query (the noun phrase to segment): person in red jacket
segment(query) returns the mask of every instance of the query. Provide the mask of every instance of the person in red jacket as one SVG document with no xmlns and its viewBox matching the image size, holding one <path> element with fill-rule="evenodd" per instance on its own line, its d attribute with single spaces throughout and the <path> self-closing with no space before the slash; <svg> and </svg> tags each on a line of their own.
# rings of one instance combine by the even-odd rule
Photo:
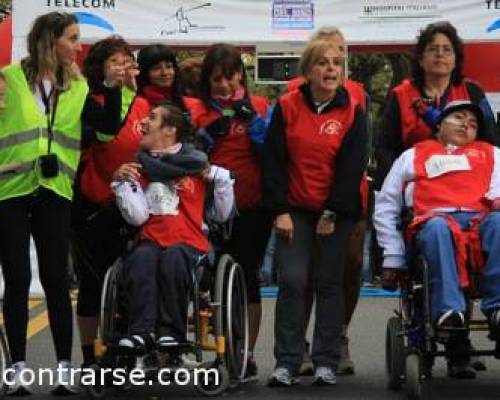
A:
<svg viewBox="0 0 500 400">
<path fill-rule="evenodd" d="M 388 289 L 394 290 L 407 267 L 406 249 L 408 244 L 414 242 L 429 264 L 430 316 L 437 329 L 464 327 L 467 304 L 463 294 L 470 286 L 468 267 L 465 258 L 474 258 L 470 266 L 482 275 L 482 292 L 481 311 L 489 318 L 492 339 L 497 340 L 497 350 L 500 349 L 500 255 L 500 150 L 484 141 L 484 117 L 480 108 L 471 102 L 462 100 L 448 103 L 438 118 L 435 137 L 418 143 L 404 152 L 395 162 L 376 198 L 374 222 L 379 242 L 384 250 L 384 267 L 385 284 Z M 455 340 L 451 340 L 446 343 L 448 358 L 448 375 L 455 378 L 472 378 L 476 376 L 468 361 L 469 340 L 457 331 Z M 401 214 L 403 207 L 411 207 L 414 217 L 406 229 L 415 240 L 405 242 L 401 228 Z"/>
<path fill-rule="evenodd" d="M 164 101 L 170 101 L 186 111 L 175 54 L 166 46 L 158 44 L 147 46 L 140 50 L 137 60 L 139 71 L 131 70 L 132 75 L 129 80 L 129 87 L 137 89 L 137 93 L 122 90 L 122 96 L 117 98 L 118 105 L 114 125 L 109 127 L 104 135 L 96 133 L 94 141 L 87 151 L 83 159 L 79 181 L 79 195 L 75 202 L 73 244 L 80 284 L 77 312 L 80 330 L 84 365 L 92 364 L 95 360 L 93 343 L 96 337 L 101 290 L 104 276 L 108 268 L 123 252 L 132 230 L 122 219 L 114 204 L 114 198 L 110 185 L 114 173 L 122 164 L 135 160 L 142 134 L 140 123 L 149 113 L 152 107 Z M 89 72 L 89 81 L 95 82 L 96 90 L 96 100 L 100 99 L 100 91 L 108 91 L 112 84 L 104 80 L 102 71 L 111 66 L 114 54 L 108 46 L 96 45 L 84 64 Z M 117 51 L 119 57 L 130 56 L 129 51 Z"/>
<path fill-rule="evenodd" d="M 232 195 L 232 181 L 228 170 L 229 184 L 217 187 L 219 183 L 216 177 L 221 171 L 212 171 L 215 166 L 209 168 L 207 154 L 194 148 L 192 144 L 184 143 L 190 133 L 190 124 L 180 108 L 170 105 L 155 106 L 140 126 L 144 134 L 141 140 L 137 162 L 127 163 L 121 166 L 114 175 L 117 181 L 112 184 L 121 211 L 130 223 L 140 227 L 140 240 L 123 264 L 123 287 L 128 295 L 127 306 L 128 336 L 120 339 L 119 346 L 144 351 L 153 346 L 152 339 L 156 335 L 158 349 L 167 351 L 186 341 L 186 325 L 190 290 L 193 284 L 193 270 L 201 256 L 209 251 L 208 239 L 203 229 L 205 212 L 205 194 L 208 180 L 215 180 L 215 193 L 226 187 Z M 225 209 L 229 211 L 219 222 L 225 222 L 234 204 L 230 195 L 230 203 Z"/>
<path fill-rule="evenodd" d="M 483 91 L 478 84 L 463 77 L 464 51 L 464 46 L 454 26 L 448 22 L 438 22 L 427 25 L 420 33 L 417 39 L 411 79 L 406 79 L 390 91 L 386 104 L 383 125 L 377 140 L 376 151 L 377 167 L 375 179 L 375 187 L 379 189 L 393 162 L 402 152 L 417 143 L 430 137 L 432 132 L 432 128 L 441 111 L 447 103 L 456 100 L 469 100 L 481 107 L 485 121 L 483 133 L 487 141 L 495 145 L 500 145 L 500 139 L 496 131 L 494 115 Z"/>
<path fill-rule="evenodd" d="M 363 245 L 367 226 L 368 203 L 369 189 L 366 174 L 360 184 L 360 191 L 362 195 L 364 212 L 354 229 L 350 241 L 344 276 L 344 294 L 345 314 L 340 351 L 340 359 L 336 371 L 338 375 L 347 375 L 354 374 L 354 364 L 350 357 L 348 332 L 348 328 L 358 302 L 360 293 Z M 347 56 L 347 47 L 342 32 L 336 27 L 325 26 L 321 28 L 312 36 L 310 40 L 327 40 L 337 47 L 339 51 Z M 366 93 L 362 84 L 346 78 L 342 84 L 352 97 L 367 111 L 368 106 Z M 308 375 L 313 373 L 313 366 L 310 357 L 310 344 L 306 341 L 306 350 L 301 371 L 301 375 Z M 306 323 L 308 325 L 313 304 L 312 273 L 309 277 L 310 284 L 306 297 Z M 287 91 L 297 90 L 306 80 L 302 75 L 288 81 Z"/>
<path fill-rule="evenodd" d="M 336 384 L 335 370 L 339 359 L 339 344 L 344 320 L 343 275 L 348 240 L 362 209 L 359 187 L 366 164 L 367 149 L 366 118 L 364 110 L 342 85 L 345 71 L 344 54 L 329 40 L 312 40 L 302 54 L 300 70 L 306 81 L 300 88 L 281 97 L 274 110 L 263 150 L 263 172 L 264 204 L 273 213 L 275 229 L 278 235 L 275 258 L 277 263 L 279 287 L 275 319 L 275 347 L 276 367 L 269 381 L 270 386 L 289 386 L 296 383 L 305 348 L 306 307 L 305 300 L 309 269 L 314 267 L 314 286 L 316 306 L 316 315 L 312 354 L 315 384 Z"/>
<path fill-rule="evenodd" d="M 257 368 L 252 355 L 259 331 L 261 316 L 261 303 L 258 272 L 263 260 L 266 245 L 271 229 L 270 215 L 262 208 L 261 165 L 259 154 L 264 138 L 266 118 L 271 110 L 265 98 L 249 95 L 245 71 L 239 50 L 235 47 L 227 44 L 215 44 L 207 50 L 201 69 L 200 84 L 200 100 L 191 109 L 193 122 L 198 128 L 211 162 L 232 171 L 236 177 L 235 193 L 238 212 L 233 224 L 231 237 L 222 250 L 232 255 L 242 266 L 244 270 L 249 298 L 250 356 L 247 368 L 247 380 L 256 379 Z"/>
</svg>

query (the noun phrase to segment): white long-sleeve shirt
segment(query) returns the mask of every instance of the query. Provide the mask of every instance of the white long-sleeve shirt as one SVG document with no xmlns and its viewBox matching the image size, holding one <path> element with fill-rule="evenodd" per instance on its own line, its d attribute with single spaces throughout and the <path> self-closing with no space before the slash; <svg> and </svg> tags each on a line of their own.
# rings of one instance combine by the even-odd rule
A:
<svg viewBox="0 0 500 400">
<path fill-rule="evenodd" d="M 397 228 L 401 226 L 401 213 L 404 206 L 412 208 L 413 204 L 413 195 L 414 185 L 411 181 L 415 178 L 414 164 L 415 150 L 412 148 L 405 151 L 394 163 L 384 182 L 380 192 L 375 192 L 375 208 L 373 216 L 373 221 L 377 234 L 378 243 L 383 248 L 383 268 L 405 268 L 405 244 L 402 232 Z M 494 147 L 494 164 L 489 189 L 485 196 L 490 200 L 500 199 L 500 150 Z M 441 212 L 452 212 L 458 210 L 446 208 L 440 208 L 432 211 Z"/>
<path fill-rule="evenodd" d="M 111 183 L 111 187 L 115 195 L 116 203 L 120 211 L 126 222 L 133 226 L 141 226 L 147 221 L 152 213 L 151 206 L 146 194 L 138 182 L 120 181 L 115 181 Z M 214 188 L 212 209 L 206 211 L 212 221 L 222 223 L 228 220 L 232 213 L 235 207 L 234 194 L 234 179 L 231 178 L 230 171 L 224 168 L 218 166 L 212 165 L 209 172 L 208 180 L 213 183 Z"/>
</svg>

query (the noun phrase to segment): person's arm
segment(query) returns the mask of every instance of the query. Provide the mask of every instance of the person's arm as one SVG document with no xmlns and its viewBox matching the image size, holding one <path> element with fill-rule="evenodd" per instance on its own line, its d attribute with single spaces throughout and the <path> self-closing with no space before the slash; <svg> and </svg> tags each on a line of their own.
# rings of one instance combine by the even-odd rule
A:
<svg viewBox="0 0 500 400">
<path fill-rule="evenodd" d="M 492 175 L 488 192 L 485 197 L 491 201 L 492 201 L 492 208 L 496 210 L 500 210 L 500 150 L 496 146 L 494 149 L 494 162 Z"/>
<path fill-rule="evenodd" d="M 207 218 L 211 221 L 217 223 L 224 223 L 234 214 L 235 210 L 234 187 L 234 181 L 229 170 L 218 166 L 212 165 L 208 174 L 208 181 L 213 183 L 213 203 L 207 213 Z"/>
<path fill-rule="evenodd" d="M 111 188 L 115 196 L 117 206 L 121 214 L 127 223 L 133 226 L 142 226 L 150 217 L 149 208 L 145 194 L 139 182 L 121 181 L 113 181 L 111 184 Z"/>
<path fill-rule="evenodd" d="M 266 138 L 262 150 L 262 170 L 264 206 L 276 215 L 287 213 L 291 210 L 288 201 L 288 158 L 286 140 L 285 123 L 279 102 L 274 109 Z"/>
<path fill-rule="evenodd" d="M 500 148 L 500 132 L 497 131 L 494 114 L 489 103 L 487 98 L 484 92 L 476 83 L 472 82 L 467 82 L 466 84 L 469 95 L 472 103 L 478 105 L 481 109 L 483 113 L 483 131 L 481 135 L 484 140 Z"/>
<path fill-rule="evenodd" d="M 414 178 L 414 171 L 413 163 L 414 157 L 414 149 L 409 149 L 400 156 L 394 163 L 384 182 L 380 192 L 375 192 L 375 207 L 373 215 L 373 223 L 376 231 L 378 243 L 383 250 L 383 268 L 389 268 L 406 269 L 405 252 L 405 245 L 403 234 L 400 229 L 401 225 L 401 215 L 404 203 L 403 198 L 404 194 L 403 192 L 405 183 Z"/>
<path fill-rule="evenodd" d="M 84 131 L 85 133 L 81 141 L 85 144 L 100 141 L 97 133 L 103 134 L 111 138 L 117 134 L 121 126 L 121 106 L 122 96 L 120 87 L 110 88 L 105 87 L 103 91 L 103 101 L 102 103 L 92 95 L 88 95 L 84 107 L 82 114 L 82 121 L 85 127 Z"/>
<path fill-rule="evenodd" d="M 340 215 L 351 218 L 359 218 L 361 211 L 360 184 L 362 176 L 366 168 L 367 158 L 367 141 L 368 141 L 366 121 L 366 115 L 360 105 L 356 110 L 353 124 L 343 139 L 342 144 L 335 160 L 335 175 L 332 184 L 329 196 L 326 203 L 326 209 Z"/>
<path fill-rule="evenodd" d="M 401 115 L 399 106 L 396 95 L 390 94 L 387 100 L 381 128 L 376 138 L 375 148 L 376 168 L 374 180 L 374 186 L 376 190 L 380 190 L 381 186 L 395 159 L 402 153 L 403 149 L 401 126 Z"/>
</svg>

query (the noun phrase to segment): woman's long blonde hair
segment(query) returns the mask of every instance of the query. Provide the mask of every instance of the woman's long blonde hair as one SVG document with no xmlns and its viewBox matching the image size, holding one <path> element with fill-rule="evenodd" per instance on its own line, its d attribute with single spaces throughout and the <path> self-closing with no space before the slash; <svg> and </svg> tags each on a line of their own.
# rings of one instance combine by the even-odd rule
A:
<svg viewBox="0 0 500 400">
<path fill-rule="evenodd" d="M 27 37 L 28 57 L 22 60 L 21 64 L 31 87 L 42 77 L 48 76 L 60 90 L 64 90 L 68 88 L 72 80 L 81 79 L 81 74 L 77 65 L 61 66 L 57 60 L 55 47 L 57 39 L 62 36 L 65 28 L 73 24 L 78 24 L 78 20 L 73 14 L 56 12 L 52 12 L 39 16 L 34 22 L 32 28 Z"/>
</svg>

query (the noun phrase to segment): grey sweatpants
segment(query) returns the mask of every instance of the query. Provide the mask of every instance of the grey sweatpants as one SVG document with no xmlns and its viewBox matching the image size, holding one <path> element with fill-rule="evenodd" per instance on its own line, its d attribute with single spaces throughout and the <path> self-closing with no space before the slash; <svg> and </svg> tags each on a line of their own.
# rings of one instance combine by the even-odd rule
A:
<svg viewBox="0 0 500 400">
<path fill-rule="evenodd" d="M 278 269 L 278 281 L 279 289 L 275 317 L 275 346 L 274 351 L 277 367 L 287 367 L 294 375 L 300 369 L 305 348 L 305 322 L 306 312 L 305 295 L 308 278 L 308 268 L 313 268 L 313 280 L 316 310 L 312 352 L 312 359 L 315 367 L 327 366 L 335 369 L 339 358 L 339 341 L 344 320 L 343 273 L 349 240 L 355 221 L 338 218 L 333 235 L 318 238 L 315 232 L 319 214 L 305 211 L 291 211 L 294 228 L 294 234 L 291 242 L 278 235 L 276 246 L 276 261 Z"/>
</svg>

